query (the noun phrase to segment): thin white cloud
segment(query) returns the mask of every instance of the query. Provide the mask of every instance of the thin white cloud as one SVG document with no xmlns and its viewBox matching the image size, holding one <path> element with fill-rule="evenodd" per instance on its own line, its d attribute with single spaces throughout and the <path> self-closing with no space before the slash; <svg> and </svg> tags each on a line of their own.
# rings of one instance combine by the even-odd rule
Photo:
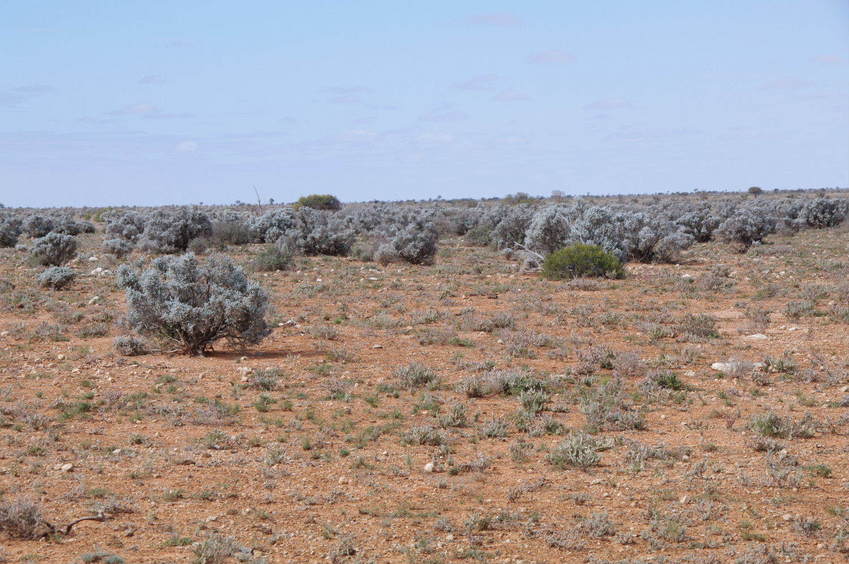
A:
<svg viewBox="0 0 849 564">
<path fill-rule="evenodd" d="M 197 142 L 189 140 L 178 142 L 175 147 L 175 151 L 179 153 L 196 152 L 199 146 Z"/>
</svg>

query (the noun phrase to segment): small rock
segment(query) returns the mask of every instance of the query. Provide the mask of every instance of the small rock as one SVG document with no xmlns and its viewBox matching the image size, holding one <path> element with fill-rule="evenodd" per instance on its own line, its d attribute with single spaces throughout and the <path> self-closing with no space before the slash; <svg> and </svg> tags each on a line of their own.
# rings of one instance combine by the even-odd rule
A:
<svg viewBox="0 0 849 564">
<path fill-rule="evenodd" d="M 744 338 L 754 340 L 765 340 L 769 338 L 766 335 L 758 333 L 759 334 L 754 334 L 748 335 Z"/>
<path fill-rule="evenodd" d="M 61 471 L 66 473 L 72 471 L 74 467 L 71 463 L 66 463 L 62 465 L 61 464 L 60 471 Z"/>
<path fill-rule="evenodd" d="M 372 347 L 372 349 L 381 349 L 384 347 L 380 344 L 374 344 Z"/>
<path fill-rule="evenodd" d="M 96 304 L 100 302 L 101 298 L 100 296 L 94 296 L 88 301 L 88 305 L 92 305 Z"/>
<path fill-rule="evenodd" d="M 88 260 L 92 262 L 97 262 L 99 260 L 98 257 L 94 256 L 90 256 Z"/>
<path fill-rule="evenodd" d="M 423 470 L 427 473 L 432 473 L 434 470 L 434 464 L 431 462 L 427 462 L 429 463 L 425 464 Z"/>
</svg>

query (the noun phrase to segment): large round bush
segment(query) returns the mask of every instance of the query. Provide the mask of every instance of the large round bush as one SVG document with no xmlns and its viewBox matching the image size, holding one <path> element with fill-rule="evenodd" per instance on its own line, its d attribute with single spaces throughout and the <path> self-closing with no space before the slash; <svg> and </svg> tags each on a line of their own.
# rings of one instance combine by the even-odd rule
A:
<svg viewBox="0 0 849 564">
<path fill-rule="evenodd" d="M 125 264 L 118 269 L 118 285 L 126 290 L 128 305 L 128 319 L 130 326 L 141 334 L 157 338 L 169 343 L 182 353 L 196 355 L 205 353 L 218 340 L 225 339 L 238 346 L 257 344 L 270 333 L 265 318 L 268 308 L 268 295 L 258 284 L 248 279 L 242 269 L 224 256 L 211 256 L 205 264 L 200 264 L 193 254 L 189 253 L 179 257 L 165 256 L 153 260 L 153 267 L 140 274 Z"/>
</svg>

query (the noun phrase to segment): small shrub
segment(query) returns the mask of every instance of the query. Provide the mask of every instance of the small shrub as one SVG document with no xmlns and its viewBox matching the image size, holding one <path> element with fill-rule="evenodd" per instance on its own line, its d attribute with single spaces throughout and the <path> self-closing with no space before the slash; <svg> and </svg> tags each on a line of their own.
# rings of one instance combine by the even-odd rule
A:
<svg viewBox="0 0 849 564">
<path fill-rule="evenodd" d="M 587 420 L 587 427 L 591 432 L 604 431 L 621 431 L 630 429 L 641 430 L 645 428 L 645 421 L 643 415 L 626 403 L 624 393 L 622 389 L 622 382 L 618 377 L 598 387 L 587 396 L 582 403 L 582 410 Z"/>
<path fill-rule="evenodd" d="M 20 222 L 12 218 L 4 218 L 0 220 L 0 248 L 5 247 L 14 247 L 17 245 L 19 236 L 21 231 L 20 226 Z"/>
<path fill-rule="evenodd" d="M 446 436 L 440 431 L 428 425 L 425 425 L 412 428 L 404 434 L 403 439 L 404 444 L 420 445 L 439 446 L 447 442 Z"/>
<path fill-rule="evenodd" d="M 572 434 L 556 446 L 547 457 L 548 462 L 558 468 L 563 469 L 567 467 L 576 467 L 584 469 L 597 465 L 600 461 L 600 456 L 597 451 L 599 450 L 599 443 L 591 436 L 581 432 L 572 433 Z"/>
<path fill-rule="evenodd" d="M 124 356 L 135 356 L 144 355 L 149 352 L 145 342 L 133 336 L 118 336 L 114 341 L 114 349 L 120 354 Z"/>
<path fill-rule="evenodd" d="M 816 425 L 811 416 L 805 416 L 800 422 L 795 422 L 789 417 L 782 417 L 772 412 L 768 412 L 754 417 L 751 422 L 751 428 L 764 437 L 789 439 L 796 438 L 808 438 L 813 437 L 816 431 Z"/>
<path fill-rule="evenodd" d="M 115 239 L 109 239 L 104 241 L 102 245 L 103 250 L 108 253 L 113 255 L 118 258 L 122 258 L 131 253 L 133 248 L 132 244 L 126 240 L 117 238 Z"/>
<path fill-rule="evenodd" d="M 22 223 L 21 228 L 22 232 L 33 238 L 39 238 L 45 236 L 54 230 L 55 224 L 52 218 L 39 215 L 32 215 L 25 218 Z"/>
<path fill-rule="evenodd" d="M 209 238 L 211 244 L 219 248 L 229 245 L 239 246 L 251 243 L 254 239 L 254 234 L 248 225 L 241 221 L 234 220 L 232 221 L 216 221 L 212 222 L 211 234 Z"/>
<path fill-rule="evenodd" d="M 678 332 L 688 336 L 700 338 L 717 338 L 719 335 L 716 325 L 716 319 L 710 315 L 704 314 L 691 314 L 687 313 L 681 320 L 678 325 Z"/>
<path fill-rule="evenodd" d="M 300 197 L 295 204 L 295 207 L 306 207 L 318 210 L 335 211 L 341 209 L 341 202 L 335 196 L 327 194 L 313 194 L 306 196 Z"/>
<path fill-rule="evenodd" d="M 75 270 L 62 266 L 54 266 L 45 270 L 37 276 L 37 280 L 40 286 L 51 289 L 58 290 L 65 288 L 73 281 L 76 276 Z"/>
<path fill-rule="evenodd" d="M 588 536 L 596 539 L 614 535 L 616 531 L 616 527 L 609 519 L 607 513 L 602 512 L 598 513 L 594 513 L 582 521 L 578 526 L 579 532 Z"/>
<path fill-rule="evenodd" d="M 803 220 L 809 227 L 818 228 L 823 228 L 836 226 L 846 219 L 849 210 L 849 206 L 845 200 L 837 200 L 825 198 L 818 198 L 805 205 L 801 213 Z"/>
<path fill-rule="evenodd" d="M 113 215 L 107 218 L 106 232 L 117 237 L 132 243 L 135 243 L 145 228 L 146 217 L 138 212 L 127 212 L 117 215 Z"/>
<path fill-rule="evenodd" d="M 421 221 L 417 221 L 409 224 L 392 238 L 390 242 L 380 245 L 375 252 L 374 260 L 384 265 L 401 260 L 414 264 L 432 264 L 437 251 L 438 234 L 432 225 Z"/>
<path fill-rule="evenodd" d="M 243 548 L 231 537 L 225 537 L 217 534 L 213 534 L 197 545 L 194 550 L 197 564 L 223 564 L 227 562 L 233 557 L 241 553 L 248 557 L 250 556 L 250 551 Z"/>
<path fill-rule="evenodd" d="M 250 388 L 265 391 L 272 391 L 277 388 L 280 374 L 280 370 L 274 367 L 259 369 L 255 370 L 248 376 L 247 385 Z"/>
<path fill-rule="evenodd" d="M 30 250 L 31 261 L 35 264 L 45 266 L 61 266 L 70 260 L 76 255 L 77 249 L 77 242 L 74 236 L 51 232 L 44 236 L 35 240 Z"/>
<path fill-rule="evenodd" d="M 4 532 L 13 538 L 26 539 L 34 539 L 40 536 L 43 520 L 40 507 L 36 502 L 22 498 L 12 501 L 0 503 L 0 531 Z"/>
<path fill-rule="evenodd" d="M 285 245 L 276 244 L 269 245 L 254 258 L 250 265 L 252 270 L 259 272 L 269 272 L 286 270 L 291 266 L 293 255 L 290 248 Z"/>
<path fill-rule="evenodd" d="M 301 211 L 300 216 L 302 225 L 297 234 L 293 233 L 287 235 L 293 242 L 298 250 L 306 255 L 348 256 L 355 241 L 355 234 L 346 220 L 337 216 L 305 209 Z"/>
<path fill-rule="evenodd" d="M 543 390 L 527 390 L 520 393 L 519 398 L 523 409 L 528 413 L 535 415 L 545 410 L 545 408 L 549 400 L 549 396 L 547 392 Z"/>
<path fill-rule="evenodd" d="M 398 368 L 395 372 L 395 376 L 397 379 L 400 387 L 408 389 L 414 389 L 435 384 L 438 380 L 437 374 L 427 367 L 419 363 L 414 362 L 405 367 Z"/>
<path fill-rule="evenodd" d="M 742 209 L 724 221 L 716 230 L 715 235 L 720 239 L 737 245 L 740 252 L 745 253 L 753 244 L 762 242 L 766 236 L 774 231 L 776 222 L 762 212 L 746 209 Z"/>
<path fill-rule="evenodd" d="M 647 382 L 652 385 L 664 389 L 678 391 L 686 389 L 686 386 L 674 372 L 666 371 L 655 371 L 657 372 L 652 372 L 648 375 Z"/>
<path fill-rule="evenodd" d="M 180 207 L 176 212 L 156 211 L 145 222 L 144 231 L 139 238 L 138 245 L 142 250 L 162 254 L 173 253 L 186 250 L 192 240 L 201 237 L 208 237 L 212 232 L 212 225 L 210 219 L 205 213 Z"/>
<path fill-rule="evenodd" d="M 504 419 L 498 418 L 494 418 L 487 421 L 482 427 L 480 433 L 483 438 L 502 438 L 507 436 L 509 428 L 508 424 Z"/>
<path fill-rule="evenodd" d="M 119 267 L 118 284 L 126 291 L 128 302 L 128 321 L 131 327 L 143 334 L 160 338 L 177 346 L 179 351 L 192 355 L 203 354 L 217 340 L 225 338 L 234 344 L 241 346 L 258 343 L 270 333 L 265 320 L 268 304 L 268 295 L 260 286 L 246 277 L 244 271 L 225 256 L 213 256 L 202 266 L 193 255 L 189 253 L 180 257 L 159 257 L 153 263 L 153 267 L 140 275 L 126 265 Z"/>
<path fill-rule="evenodd" d="M 442 427 L 465 427 L 467 424 L 467 410 L 464 404 L 460 403 L 456 403 L 451 405 L 450 411 L 447 413 L 439 416 L 439 422 Z"/>
<path fill-rule="evenodd" d="M 480 246 L 486 246 L 490 244 L 492 240 L 492 227 L 485 225 L 477 225 L 465 233 L 465 241 L 471 245 Z"/>
<path fill-rule="evenodd" d="M 599 277 L 622 278 L 624 274 L 624 269 L 619 259 L 611 253 L 605 252 L 600 246 L 578 243 L 554 252 L 547 256 L 543 264 L 542 275 L 549 280 L 558 280 L 582 277 Z"/>
<path fill-rule="evenodd" d="M 561 248 L 568 242 L 571 227 L 570 226 L 571 221 L 568 211 L 560 206 L 548 206 L 537 212 L 533 217 L 527 229 L 525 237 L 525 246 L 529 249 L 545 254 L 552 253 Z"/>
</svg>

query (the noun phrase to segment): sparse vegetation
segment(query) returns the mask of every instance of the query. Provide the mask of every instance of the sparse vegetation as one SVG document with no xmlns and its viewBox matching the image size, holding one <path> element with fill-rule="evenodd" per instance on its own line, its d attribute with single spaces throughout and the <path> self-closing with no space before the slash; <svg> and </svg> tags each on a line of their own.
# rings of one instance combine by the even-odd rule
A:
<svg viewBox="0 0 849 564">
<path fill-rule="evenodd" d="M 8 560 L 253 562 L 489 559 L 631 561 L 652 553 L 673 561 L 803 561 L 849 554 L 844 439 L 849 428 L 842 308 L 849 309 L 845 259 L 842 195 L 764 193 L 757 195 L 677 196 L 498 201 L 345 204 L 335 211 L 272 204 L 161 210 L 0 211 L 17 245 L 34 246 L 29 233 L 76 233 L 77 255 L 55 269 L 33 266 L 22 249 L 0 248 L 0 436 L 6 456 L 0 465 L 0 536 Z M 575 243 L 594 246 L 592 255 L 629 264 L 627 278 L 566 273 L 559 281 L 547 281 L 533 262 Z M 717 238 L 718 227 L 738 214 L 752 214 L 772 228 L 745 253 Z M 205 215 L 213 232 L 187 240 L 210 256 L 170 255 L 189 236 L 146 237 L 167 218 L 203 229 Z M 104 530 L 96 521 L 112 518 L 107 548 L 88 541 Z M 54 292 L 53 280 L 70 271 L 73 280 Z M 79 218 L 90 219 L 98 231 L 91 234 Z"/>
</svg>

